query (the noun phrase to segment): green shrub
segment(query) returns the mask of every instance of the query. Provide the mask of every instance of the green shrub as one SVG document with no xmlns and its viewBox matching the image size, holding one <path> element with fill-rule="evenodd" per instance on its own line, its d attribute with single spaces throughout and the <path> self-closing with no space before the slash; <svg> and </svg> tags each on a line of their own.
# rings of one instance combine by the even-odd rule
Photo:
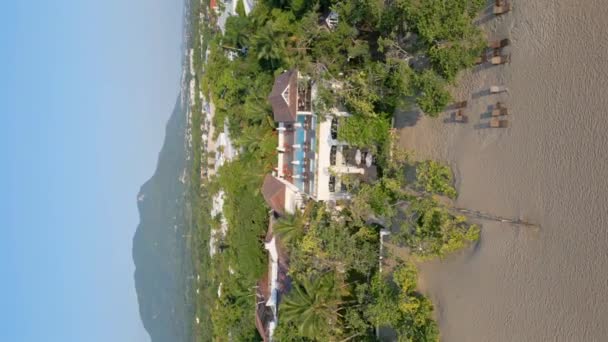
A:
<svg viewBox="0 0 608 342">
<path fill-rule="evenodd" d="M 453 185 L 453 175 L 451 169 L 447 166 L 441 164 L 441 163 L 431 160 L 427 160 L 418 164 L 416 168 L 417 187 L 426 192 L 432 194 L 438 194 L 445 195 L 451 198 L 456 198 L 457 193 Z"/>
<path fill-rule="evenodd" d="M 443 111 L 451 99 L 449 92 L 445 89 L 446 85 L 444 80 L 432 70 L 426 70 L 415 77 L 415 85 L 418 92 L 418 96 L 416 102 L 422 111 L 426 114 L 432 117 L 437 117 L 440 112 Z"/>
</svg>

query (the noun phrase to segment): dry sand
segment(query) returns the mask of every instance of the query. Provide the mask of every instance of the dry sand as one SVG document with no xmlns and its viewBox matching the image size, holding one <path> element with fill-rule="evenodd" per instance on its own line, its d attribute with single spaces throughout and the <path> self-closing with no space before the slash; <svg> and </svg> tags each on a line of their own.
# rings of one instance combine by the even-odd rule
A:
<svg viewBox="0 0 608 342">
<path fill-rule="evenodd" d="M 510 37 L 512 61 L 509 65 L 479 68 L 461 76 L 462 87 L 454 91 L 457 100 L 469 99 L 469 124 L 444 123 L 451 112 L 436 120 L 421 118 L 412 126 L 411 118 L 398 117 L 401 145 L 415 150 L 418 157 L 444 160 L 455 169 L 459 193 L 458 206 L 541 223 L 539 231 L 492 222 L 484 222 L 480 243 L 470 250 L 443 261 L 428 263 L 421 266 L 422 288 L 435 300 L 443 341 L 608 341 L 608 117 L 608 0 L 522 0 L 514 2 L 512 12 L 498 19 L 480 20 L 490 39 Z M 488 129 L 488 106 L 501 100 L 509 107 L 511 127 L 507 129 Z M 505 84 L 511 91 L 505 95 L 489 95 L 485 92 L 492 84 Z"/>
</svg>

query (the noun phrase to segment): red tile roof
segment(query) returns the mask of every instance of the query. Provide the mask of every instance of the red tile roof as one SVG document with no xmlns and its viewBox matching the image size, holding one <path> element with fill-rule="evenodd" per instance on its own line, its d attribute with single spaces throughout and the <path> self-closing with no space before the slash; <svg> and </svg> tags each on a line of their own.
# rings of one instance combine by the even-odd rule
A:
<svg viewBox="0 0 608 342">
<path fill-rule="evenodd" d="M 255 324 L 258 331 L 265 342 L 269 341 L 269 335 L 268 326 L 269 322 L 273 320 L 274 316 L 270 307 L 266 306 L 266 302 L 271 297 L 270 286 L 271 265 L 269 260 L 268 270 L 257 283 L 255 319 Z M 291 288 L 291 280 L 288 274 L 289 268 L 289 260 L 287 252 L 278 237 L 273 235 L 273 226 L 276 220 L 273 214 L 270 214 L 269 225 L 266 237 L 266 242 L 270 242 L 274 236 L 279 258 L 278 263 L 279 268 L 278 271 L 278 305 L 280 304 L 281 298 L 289 292 Z"/>
<path fill-rule="evenodd" d="M 297 78 L 298 72 L 296 69 L 292 69 L 278 76 L 275 80 L 273 88 L 268 98 L 268 99 L 272 106 L 275 121 L 280 122 L 295 122 L 297 114 Z M 287 88 L 289 85 L 289 92 L 288 103 L 283 97 L 283 93 Z"/>
<path fill-rule="evenodd" d="M 258 287 L 256 293 L 256 298 L 255 325 L 260 335 L 265 342 L 269 340 L 268 324 L 273 318 L 272 312 L 270 310 L 266 305 L 266 302 L 270 295 L 269 289 L 269 285 L 268 272 L 258 281 Z"/>
<path fill-rule="evenodd" d="M 262 188 L 262 194 L 268 205 L 277 213 L 282 214 L 285 212 L 285 201 L 286 185 L 275 177 L 269 174 L 270 175 L 266 175 Z"/>
</svg>

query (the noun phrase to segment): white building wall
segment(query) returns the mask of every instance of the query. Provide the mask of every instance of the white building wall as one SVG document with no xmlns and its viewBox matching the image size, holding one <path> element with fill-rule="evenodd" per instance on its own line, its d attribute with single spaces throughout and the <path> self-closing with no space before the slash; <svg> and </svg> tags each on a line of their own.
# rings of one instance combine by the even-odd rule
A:
<svg viewBox="0 0 608 342">
<path fill-rule="evenodd" d="M 318 124 L 318 151 L 316 157 L 317 172 L 316 175 L 316 193 L 312 195 L 318 200 L 323 201 L 330 200 L 332 196 L 329 190 L 329 179 L 331 175 L 330 168 L 330 152 L 333 141 L 331 138 L 331 117 L 329 116 L 323 121 Z"/>
<path fill-rule="evenodd" d="M 270 288 L 270 298 L 266 301 L 266 306 L 270 307 L 273 314 L 273 320 L 269 324 L 268 330 L 269 334 L 269 338 L 272 342 L 273 338 L 273 334 L 276 327 L 278 321 L 277 304 L 277 298 L 279 289 L 278 274 L 279 269 L 278 258 L 278 250 L 276 244 L 276 240 L 274 236 L 270 242 L 265 243 L 265 249 L 267 249 L 269 253 L 271 263 L 270 280 L 269 284 Z"/>
</svg>

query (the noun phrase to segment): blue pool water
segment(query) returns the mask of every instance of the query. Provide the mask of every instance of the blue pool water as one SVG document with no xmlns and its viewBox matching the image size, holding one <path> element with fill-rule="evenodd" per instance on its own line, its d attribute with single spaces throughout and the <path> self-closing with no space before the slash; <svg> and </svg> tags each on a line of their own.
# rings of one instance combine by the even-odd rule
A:
<svg viewBox="0 0 608 342">
<path fill-rule="evenodd" d="M 297 188 L 301 190 L 306 192 L 306 190 L 302 188 L 304 188 L 304 183 L 302 179 L 294 179 L 294 186 L 295 184 Z"/>
<path fill-rule="evenodd" d="M 302 175 L 304 170 L 303 162 L 304 160 L 304 152 L 302 148 L 299 148 L 294 151 L 295 155 L 295 159 L 301 163 L 297 165 L 293 165 L 293 174 L 296 175 Z M 297 179 L 297 178 L 293 180 L 295 184 L 299 189 L 304 191 L 306 189 L 303 189 L 304 185 L 303 180 L 301 179 Z"/>
<path fill-rule="evenodd" d="M 296 134 L 295 143 L 298 144 L 303 145 L 305 141 L 306 135 L 306 131 L 305 133 L 304 127 L 297 127 Z M 298 116 L 298 122 L 302 124 L 302 126 L 304 125 L 304 116 Z"/>
<path fill-rule="evenodd" d="M 310 138 L 310 150 L 315 152 L 315 140 L 314 133 L 308 132 L 304 129 L 305 120 L 307 116 L 303 115 L 298 115 L 297 122 L 301 124 L 301 127 L 296 128 L 294 144 L 301 146 L 294 150 L 294 161 L 298 161 L 300 163 L 292 165 L 293 169 L 293 175 L 303 175 L 304 171 L 308 171 L 312 174 L 314 174 L 314 169 L 315 165 L 314 160 L 309 160 L 309 170 L 304 170 L 305 153 L 303 148 L 307 138 L 307 134 L 313 134 Z M 294 178 L 293 183 L 301 190 L 305 192 L 311 192 L 314 187 L 312 178 L 310 184 L 310 189 L 304 189 L 304 181 L 300 178 Z M 315 128 L 315 118 L 312 116 L 311 126 Z"/>
</svg>

